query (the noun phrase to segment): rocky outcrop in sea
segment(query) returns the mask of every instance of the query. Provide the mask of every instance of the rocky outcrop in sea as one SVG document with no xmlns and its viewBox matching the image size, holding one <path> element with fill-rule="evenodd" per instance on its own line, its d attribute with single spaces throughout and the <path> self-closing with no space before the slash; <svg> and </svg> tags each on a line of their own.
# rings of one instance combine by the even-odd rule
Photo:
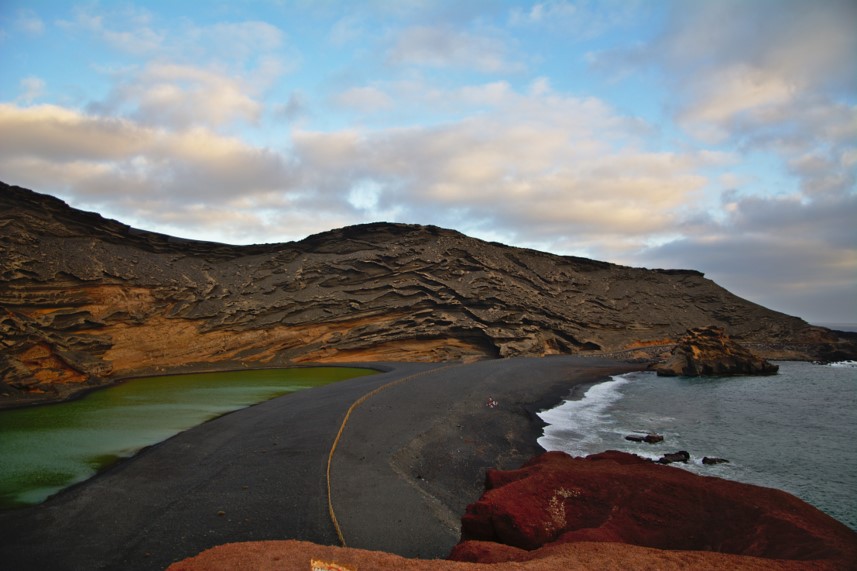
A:
<svg viewBox="0 0 857 571">
<path fill-rule="evenodd" d="M 728 336 L 724 328 L 716 326 L 709 326 L 690 329 L 672 350 L 669 358 L 655 367 L 658 376 L 719 376 L 742 375 L 763 375 L 776 374 L 779 368 L 741 345 Z"/>
</svg>

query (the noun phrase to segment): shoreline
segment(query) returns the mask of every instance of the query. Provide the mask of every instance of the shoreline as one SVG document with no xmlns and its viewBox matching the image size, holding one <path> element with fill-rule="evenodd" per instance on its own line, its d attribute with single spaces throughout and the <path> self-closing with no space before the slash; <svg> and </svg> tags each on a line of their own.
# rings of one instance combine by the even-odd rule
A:
<svg viewBox="0 0 857 571">
<path fill-rule="evenodd" d="M 536 443 L 545 424 L 535 413 L 557 405 L 576 385 L 597 383 L 615 374 L 640 369 L 639 364 L 589 357 L 545 357 L 483 362 L 479 383 L 464 381 L 451 370 L 377 395 L 354 413 L 342 440 L 343 454 L 334 459 L 334 503 L 348 546 L 389 552 L 408 557 L 430 558 L 445 557 L 459 538 L 460 519 L 467 506 L 483 494 L 486 468 L 513 469 L 544 450 Z M 403 510 L 397 504 L 409 506 L 406 519 L 398 521 Z M 380 485 L 359 488 L 361 482 L 384 482 Z M 394 435 L 388 432 L 389 425 L 401 428 Z M 421 537 L 420 545 L 415 545 L 412 537 Z M 379 415 L 386 415 L 384 424 L 378 422 Z M 447 399 L 438 399 L 438 392 L 446 395 Z M 487 406 L 490 397 L 497 406 Z"/>
<path fill-rule="evenodd" d="M 295 539 L 335 546 L 337 539 L 327 512 L 324 471 L 330 446 L 346 409 L 361 396 L 386 383 L 420 372 L 427 373 L 372 397 L 353 413 L 332 463 L 332 491 L 338 517 L 350 546 L 369 548 L 384 543 L 384 550 L 403 555 L 431 551 L 429 557 L 443 557 L 458 539 L 458 523 L 466 505 L 481 495 L 485 468 L 514 467 L 540 450 L 535 441 L 543 425 L 534 412 L 558 403 L 574 384 L 594 381 L 625 370 L 639 369 L 639 365 L 604 358 L 558 357 L 481 361 L 445 369 L 443 363 L 362 363 L 366 368 L 389 367 L 388 371 L 286 395 L 217 418 L 149 448 L 81 484 L 68 489 L 38 506 L 0 512 L 0 559 L 19 570 L 115 567 L 145 571 L 160 569 L 213 546 L 236 541 Z M 484 407 L 488 395 L 500 402 L 497 408 Z M 456 450 L 452 463 L 447 451 Z"/>
<path fill-rule="evenodd" d="M 211 367 L 209 363 L 200 363 L 170 368 L 164 372 L 150 371 L 145 369 L 125 375 L 119 376 L 103 384 L 83 387 L 64 396 L 36 401 L 27 400 L 7 401 L 0 400 L 0 411 L 61 404 L 81 399 L 92 393 L 138 379 L 157 377 L 166 377 L 210 373 L 225 373 L 258 370 L 273 370 L 328 367 L 362 368 L 382 372 L 389 372 L 390 367 L 375 362 L 375 366 L 367 366 L 366 362 L 350 363 L 285 363 L 274 366 L 237 366 L 236 362 L 231 361 L 224 367 Z"/>
</svg>

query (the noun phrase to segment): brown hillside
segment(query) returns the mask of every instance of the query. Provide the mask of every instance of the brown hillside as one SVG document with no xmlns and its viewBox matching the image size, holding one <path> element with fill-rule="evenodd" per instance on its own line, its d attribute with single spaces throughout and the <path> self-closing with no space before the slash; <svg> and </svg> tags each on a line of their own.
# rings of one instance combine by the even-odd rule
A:
<svg viewBox="0 0 857 571">
<path fill-rule="evenodd" d="M 0 183 L 0 395 L 0 403 L 60 398 L 119 377 L 168 370 L 376 360 L 443 360 L 566 353 L 610 353 L 674 343 L 689 328 L 710 325 L 722 326 L 729 335 L 767 358 L 823 358 L 855 355 L 857 342 L 736 297 L 696 271 L 639 269 L 488 243 L 437 227 L 383 223 L 354 226 L 312 236 L 300 242 L 251 246 L 235 246 L 179 239 L 143 231 L 72 208 L 56 198 Z"/>
</svg>

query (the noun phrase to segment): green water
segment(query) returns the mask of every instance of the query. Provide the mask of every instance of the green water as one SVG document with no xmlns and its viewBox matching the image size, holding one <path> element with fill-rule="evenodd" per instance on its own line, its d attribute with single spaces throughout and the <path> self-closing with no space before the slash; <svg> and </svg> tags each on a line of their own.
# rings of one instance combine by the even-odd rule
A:
<svg viewBox="0 0 857 571">
<path fill-rule="evenodd" d="M 367 369 L 334 367 L 309 368 L 208 373 L 141 378 L 90 393 L 80 399 L 64 403 L 4 411 L 0 412 L 0 509 L 37 504 L 64 488 L 87 479 L 119 459 L 131 456 L 144 447 L 160 442 L 176 434 L 220 415 L 285 394 L 375 372 Z"/>
</svg>

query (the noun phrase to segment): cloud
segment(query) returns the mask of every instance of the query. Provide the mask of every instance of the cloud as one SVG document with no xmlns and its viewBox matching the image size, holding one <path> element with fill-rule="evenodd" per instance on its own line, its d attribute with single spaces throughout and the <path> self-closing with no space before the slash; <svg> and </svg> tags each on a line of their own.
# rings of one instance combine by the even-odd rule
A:
<svg viewBox="0 0 857 571">
<path fill-rule="evenodd" d="M 549 0 L 542 2 L 537 2 L 525 8 L 516 7 L 511 9 L 508 17 L 511 25 L 522 27 L 538 27 L 554 33 L 560 33 L 566 41 L 570 39 L 574 41 L 587 40 L 597 37 L 612 29 L 624 26 L 636 19 L 641 3 L 636 0 L 603 0 L 594 3 L 584 0 Z"/>
<path fill-rule="evenodd" d="M 58 26 L 71 32 L 94 35 L 109 44 L 112 48 L 128 53 L 140 55 L 154 52 L 160 48 L 165 38 L 164 34 L 152 28 L 152 16 L 148 11 L 127 5 L 119 9 L 109 12 L 101 10 L 96 11 L 93 7 L 76 6 L 73 11 L 73 19 L 56 21 Z"/>
<path fill-rule="evenodd" d="M 22 9 L 18 11 L 15 23 L 16 27 L 25 33 L 31 36 L 39 36 L 43 34 L 45 30 L 45 26 L 44 22 L 33 10 Z"/>
<path fill-rule="evenodd" d="M 330 29 L 328 36 L 328 40 L 335 46 L 342 46 L 356 41 L 364 37 L 367 32 L 363 21 L 355 15 L 350 14 L 337 20 Z"/>
<path fill-rule="evenodd" d="M 412 26 L 398 32 L 387 54 L 388 61 L 397 66 L 421 66 L 435 68 L 453 68 L 470 69 L 485 73 L 512 72 L 521 71 L 524 66 L 510 55 L 507 46 L 507 41 L 497 34 L 486 33 L 475 34 L 456 27 L 448 26 Z"/>
<path fill-rule="evenodd" d="M 276 213 L 285 224 L 311 212 L 316 232 L 330 227 L 332 219 L 351 224 L 369 218 L 394 216 L 405 221 L 440 224 L 474 232 L 499 228 L 529 243 L 576 243 L 578 248 L 627 249 L 630 237 L 644 237 L 678 223 L 680 210 L 695 199 L 706 181 L 698 171 L 720 160 L 716 154 L 659 152 L 645 149 L 646 130 L 637 120 L 624 117 L 598 99 L 557 96 L 547 87 L 519 92 L 500 82 L 449 90 L 444 97 L 451 106 L 480 106 L 480 114 L 431 126 L 393 127 L 369 131 L 292 129 L 290 148 L 279 153 L 218 134 L 188 119 L 150 120 L 142 104 L 123 120 L 96 113 L 88 115 L 56 106 L 0 106 L 0 129 L 9 135 L 0 146 L 3 158 L 0 168 L 18 184 L 37 180 L 39 189 L 52 189 L 109 202 L 115 189 L 122 189 L 126 208 L 155 196 L 162 212 L 182 212 L 192 205 L 207 205 L 202 211 L 234 209 L 234 198 L 245 195 L 268 201 L 267 211 Z M 241 231 L 263 241 L 299 236 L 270 226 L 258 225 Z M 368 90 L 345 93 L 374 104 L 377 93 Z M 228 105 L 215 105 L 217 115 L 205 119 L 215 123 L 229 116 Z M 159 113 L 186 108 L 165 97 Z M 172 67 L 163 74 L 196 77 L 196 72 Z M 166 215 L 146 206 L 147 219 L 166 221 Z M 213 114 L 203 104 L 194 114 Z M 210 224 L 196 231 L 212 231 Z M 131 220 L 144 218 L 132 212 Z"/>
<path fill-rule="evenodd" d="M 857 4 L 846 0 L 825 0 L 810 3 L 797 0 L 745 2 L 728 0 L 694 4 L 691 10 L 684 2 L 674 2 L 663 32 L 654 42 L 595 54 L 591 59 L 595 68 L 609 72 L 650 67 L 659 70 L 670 91 L 668 104 L 677 122 L 697 145 L 727 145 L 744 153 L 750 162 L 754 156 L 780 166 L 779 189 L 756 179 L 724 175 L 723 180 L 735 184 L 733 191 L 722 192 L 722 202 L 708 217 L 701 212 L 689 213 L 678 229 L 684 237 L 643 252 L 641 256 L 650 263 L 670 267 L 681 265 L 704 270 L 714 279 L 748 297 L 812 313 L 811 298 L 825 298 L 825 320 L 842 321 L 841 313 L 854 307 L 853 279 L 857 272 L 857 235 L 854 230 L 857 177 L 857 68 L 852 64 L 857 42 L 852 26 L 857 19 Z"/>
<path fill-rule="evenodd" d="M 132 69 L 113 89 L 105 101 L 90 104 L 91 110 L 99 114 L 122 114 L 146 124 L 163 126 L 180 129 L 192 126 L 218 127 L 235 121 L 254 122 L 259 120 L 262 110 L 261 104 L 247 93 L 247 87 L 240 77 L 193 66 L 167 63 L 151 63 L 141 69 Z"/>
<path fill-rule="evenodd" d="M 213 67 L 244 70 L 249 68 L 266 69 L 275 76 L 294 69 L 299 65 L 300 59 L 299 55 L 287 45 L 287 36 L 281 29 L 267 22 L 251 20 L 251 21 L 215 23 L 207 26 L 189 25 L 179 29 L 175 36 L 167 39 L 166 46 L 170 59 L 200 66 L 201 61 L 208 67 Z"/>
<path fill-rule="evenodd" d="M 798 0 L 745 2 L 726 0 L 699 4 L 689 11 L 683 3 L 676 3 L 664 34 L 649 46 L 605 55 L 600 64 L 646 64 L 660 67 L 674 91 L 676 119 L 687 131 L 707 143 L 734 142 L 748 148 L 764 148 L 780 154 L 785 162 L 816 147 L 825 147 L 834 155 L 841 153 L 843 145 L 851 147 L 857 135 L 857 110 L 853 95 L 857 90 L 857 69 L 853 64 L 853 54 L 857 52 L 857 37 L 853 32 L 853 24 L 857 19 L 857 4 L 848 0 L 824 0 L 809 3 Z"/>
<path fill-rule="evenodd" d="M 391 108 L 394 103 L 390 96 L 380 89 L 370 86 L 366 87 L 356 87 L 348 89 L 337 96 L 335 101 L 340 105 L 364 113 L 371 113 Z"/>
<path fill-rule="evenodd" d="M 716 154 L 652 152 L 644 149 L 639 123 L 621 116 L 599 100 L 556 96 L 543 93 L 518 93 L 506 85 L 485 84 L 446 94 L 451 105 L 458 101 L 465 106 L 482 99 L 483 114 L 434 126 L 384 129 L 370 132 L 345 131 L 329 132 L 296 131 L 293 135 L 293 152 L 302 166 L 301 185 L 321 201 L 337 200 L 349 195 L 366 210 L 393 211 L 406 220 L 438 223 L 468 231 L 497 227 L 528 243 L 577 243 L 577 248 L 626 248 L 630 237 L 659 233 L 677 223 L 679 210 L 695 199 L 705 180 L 697 171 L 719 159 Z M 490 94 L 488 106 L 479 94 Z"/>
<path fill-rule="evenodd" d="M 291 91 L 285 103 L 277 103 L 272 106 L 272 111 L 273 115 L 276 119 L 285 120 L 291 122 L 297 122 L 311 115 L 311 109 L 306 95 L 301 91 Z"/>
<path fill-rule="evenodd" d="M 269 208 L 272 203 L 285 208 L 292 199 L 288 192 L 291 176 L 287 162 L 280 155 L 201 128 L 168 131 L 129 120 L 84 114 L 60 107 L 45 105 L 24 108 L 5 104 L 0 106 L 0 128 L 7 136 L 0 141 L 0 168 L 5 180 L 63 196 L 73 196 L 80 202 L 120 215 L 123 221 L 147 220 L 147 225 L 173 225 L 179 235 L 207 233 L 245 241 L 252 235 L 257 240 L 265 234 L 265 225 L 246 223 L 254 209 L 249 203 Z M 187 225 L 174 224 L 181 213 L 188 213 Z M 236 224 L 218 226 L 218 220 L 233 218 Z M 213 213 L 209 220 L 199 217 L 200 212 Z M 236 209 L 236 201 L 243 201 L 244 207 Z M 276 233 L 283 232 L 278 223 Z"/>
<path fill-rule="evenodd" d="M 857 217 L 857 198 L 854 194 L 833 200 L 806 201 L 797 196 L 760 197 L 756 196 L 742 197 L 728 192 L 723 198 L 724 219 L 698 218 L 679 227 L 681 237 L 642 251 L 629 258 L 652 267 L 687 267 L 704 271 L 709 277 L 740 296 L 755 300 L 764 300 L 766 306 L 802 316 L 813 316 L 818 321 L 847 322 L 855 301 L 854 278 L 857 273 L 857 234 L 853 222 Z"/>
<path fill-rule="evenodd" d="M 22 79 L 21 79 L 19 83 L 22 89 L 22 93 L 18 97 L 16 101 L 22 102 L 28 104 L 32 103 L 36 99 L 40 98 L 43 94 L 45 86 L 45 83 L 43 79 L 33 76 L 28 76 Z"/>
<path fill-rule="evenodd" d="M 261 102 L 279 78 L 299 66 L 300 57 L 287 43 L 286 35 L 274 25 L 256 20 L 221 22 L 199 25 L 188 20 L 163 22 L 145 10 L 129 6 L 103 8 L 91 5 L 74 8 L 71 19 L 57 21 L 60 27 L 72 34 L 87 34 L 103 42 L 108 48 L 121 50 L 126 56 L 121 66 L 95 68 L 112 84 L 107 94 L 90 102 L 86 108 L 92 115 L 124 117 L 147 125 L 175 129 L 194 127 L 237 131 L 236 127 L 246 124 L 257 125 L 266 111 Z"/>
</svg>

